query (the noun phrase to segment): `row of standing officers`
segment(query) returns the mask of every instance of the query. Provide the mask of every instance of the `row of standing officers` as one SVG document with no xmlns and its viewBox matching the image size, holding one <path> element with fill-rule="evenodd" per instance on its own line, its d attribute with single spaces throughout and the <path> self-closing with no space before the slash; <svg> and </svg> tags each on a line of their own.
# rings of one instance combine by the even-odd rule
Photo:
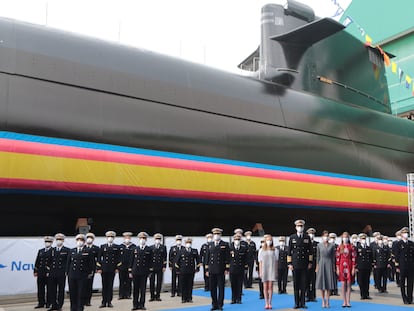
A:
<svg viewBox="0 0 414 311">
<path fill-rule="evenodd" d="M 53 238 L 45 237 L 45 247 L 39 250 L 35 265 L 38 287 L 38 304 L 36 308 L 47 307 L 51 310 L 59 310 L 63 307 L 65 280 L 68 276 L 71 305 L 71 310 L 83 310 L 84 306 L 89 306 L 92 294 L 93 277 L 96 272 L 102 275 L 102 299 L 101 308 L 112 307 L 113 285 L 116 272 L 119 272 L 119 299 L 129 299 L 133 295 L 133 310 L 145 309 L 145 298 L 146 284 L 148 276 L 150 280 L 150 301 L 159 301 L 163 276 L 168 262 L 172 273 L 171 296 L 182 296 L 182 302 L 192 302 L 192 293 L 194 274 L 203 266 L 206 291 L 211 291 L 212 310 L 223 309 L 225 274 L 230 273 L 232 292 L 232 303 L 241 303 L 243 282 L 246 288 L 252 288 L 254 263 L 257 258 L 257 246 L 251 238 L 252 232 L 244 233 L 246 239 L 242 240 L 242 229 L 236 229 L 232 244 L 221 240 L 222 229 L 214 228 L 211 234 L 206 235 L 207 242 L 201 246 L 200 253 L 192 245 L 192 239 L 185 240 L 185 245 L 182 245 L 183 236 L 176 236 L 176 244 L 167 252 L 166 246 L 162 244 L 162 234 L 154 234 L 154 245 L 146 246 L 148 235 L 144 232 L 138 233 L 138 246 L 131 242 L 132 233 L 124 232 L 124 241 L 121 245 L 114 244 L 115 232 L 111 231 L 106 232 L 107 243 L 100 246 L 94 245 L 95 236 L 91 233 L 76 236 L 77 248 L 69 249 L 63 245 L 64 234 L 55 235 L 56 246 L 52 248 Z M 280 236 L 278 249 L 279 257 L 278 289 L 280 294 L 285 293 L 289 266 L 294 272 L 295 307 L 304 307 L 305 293 L 308 301 L 315 301 L 316 297 L 314 264 L 313 259 L 315 255 L 317 242 L 313 240 L 315 229 L 307 229 L 306 235 L 309 239 L 309 245 L 300 248 L 298 241 L 304 237 L 299 232 L 289 238 L 289 245 L 285 245 L 285 238 Z M 365 252 L 360 256 L 359 283 L 361 289 L 361 298 L 370 295 L 365 292 L 364 262 L 370 266 L 368 280 L 374 260 L 375 250 L 371 256 Z M 408 283 L 404 287 L 408 292 L 402 295 L 404 302 L 412 303 L 412 271 L 403 267 L 398 267 L 398 272 L 403 271 L 403 277 Z M 382 277 L 374 273 L 376 286 L 380 291 L 384 288 L 383 283 L 378 285 L 377 279 Z"/>
</svg>

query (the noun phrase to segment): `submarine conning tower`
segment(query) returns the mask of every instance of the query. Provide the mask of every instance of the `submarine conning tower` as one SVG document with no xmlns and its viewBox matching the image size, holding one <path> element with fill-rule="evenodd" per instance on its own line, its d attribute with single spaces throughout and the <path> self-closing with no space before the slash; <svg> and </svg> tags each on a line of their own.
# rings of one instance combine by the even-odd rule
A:
<svg viewBox="0 0 414 311">
<path fill-rule="evenodd" d="M 311 7 L 293 0 L 288 0 L 286 5 L 270 4 L 263 6 L 261 13 L 261 39 L 260 46 L 237 67 L 254 72 L 254 76 L 261 80 L 279 84 L 295 90 L 309 92 L 329 99 L 386 113 L 391 113 L 391 109 L 382 51 L 376 47 L 368 46 L 344 30 L 345 26 L 330 18 L 318 18 Z"/>
</svg>

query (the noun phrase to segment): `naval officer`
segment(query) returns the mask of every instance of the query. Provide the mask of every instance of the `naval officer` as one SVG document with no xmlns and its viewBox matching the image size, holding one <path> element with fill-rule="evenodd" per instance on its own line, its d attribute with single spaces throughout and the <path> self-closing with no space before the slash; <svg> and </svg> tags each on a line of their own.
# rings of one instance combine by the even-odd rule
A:
<svg viewBox="0 0 414 311">
<path fill-rule="evenodd" d="M 175 265 L 177 254 L 181 251 L 182 247 L 182 239 L 183 239 L 182 235 L 176 235 L 175 240 L 175 245 L 174 245 L 170 248 L 169 255 L 169 266 L 172 273 L 171 276 L 172 280 L 171 281 L 171 297 L 174 297 L 177 293 L 177 296 L 181 296 L 181 289 L 180 278 L 178 274 L 177 276 L 177 271 Z"/>
<path fill-rule="evenodd" d="M 49 276 L 49 270 L 50 260 L 52 253 L 52 249 L 53 237 L 48 236 L 44 237 L 45 248 L 39 249 L 37 255 L 34 266 L 34 275 L 37 279 L 37 293 L 38 303 L 36 308 L 50 307 L 50 288 L 48 280 Z"/>
<path fill-rule="evenodd" d="M 413 304 L 413 293 L 414 271 L 414 242 L 408 239 L 408 235 L 409 231 L 407 227 L 405 227 L 400 230 L 402 239 L 396 244 L 395 249 L 395 261 L 397 269 L 400 273 L 400 285 L 401 293 L 404 304 Z"/>
<path fill-rule="evenodd" d="M 302 308 L 306 308 L 305 303 L 305 293 L 307 285 L 307 279 L 308 271 L 312 266 L 313 257 L 312 254 L 312 244 L 309 235 L 304 232 L 305 220 L 296 220 L 294 223 L 296 227 L 296 233 L 291 235 L 289 238 L 288 257 L 287 259 L 289 268 L 293 274 L 294 295 L 295 301 L 294 309 Z"/>
<path fill-rule="evenodd" d="M 315 267 L 316 269 L 316 264 L 312 260 L 312 265 L 308 272 L 306 296 L 306 301 L 309 302 L 316 302 L 316 291 L 315 287 L 316 279 L 316 274 Z M 313 259 L 316 259 L 317 248 L 318 246 L 318 242 L 314 240 L 316 229 L 312 228 L 310 228 L 306 231 L 309 236 L 311 240 L 312 248 L 312 255 Z"/>
<path fill-rule="evenodd" d="M 241 234 L 235 234 L 233 237 L 233 241 L 230 246 L 230 269 L 229 267 L 232 295 L 231 304 L 242 304 L 242 291 L 245 272 L 248 268 L 247 261 L 247 256 L 248 250 L 247 243 L 241 243 Z"/>
<path fill-rule="evenodd" d="M 360 296 L 362 300 L 369 299 L 370 301 L 371 297 L 369 296 L 370 276 L 371 272 L 373 263 L 373 253 L 371 247 L 367 243 L 367 236 L 364 232 L 359 235 L 359 242 L 357 245 L 356 251 L 357 255 L 356 260 L 356 268 L 358 280 L 358 284 L 360 288 Z"/>
<path fill-rule="evenodd" d="M 118 275 L 119 277 L 119 299 L 130 299 L 132 291 L 132 281 L 129 277 L 129 273 L 128 269 L 129 269 L 133 251 L 136 246 L 131 240 L 133 233 L 131 232 L 124 232 L 123 234 L 124 240 L 122 244 L 120 244 L 120 260 L 121 264 L 118 269 L 119 271 Z"/>
<path fill-rule="evenodd" d="M 256 259 L 256 254 L 257 250 L 256 248 L 256 244 L 252 239 L 252 232 L 250 231 L 246 231 L 244 235 L 245 235 L 246 241 L 246 245 L 248 249 L 247 256 L 247 262 L 248 268 L 245 273 L 245 277 L 244 282 L 245 288 L 252 288 L 253 280 L 253 275 L 254 263 Z"/>
<path fill-rule="evenodd" d="M 87 281 L 87 279 L 92 277 L 94 268 L 95 269 L 93 256 L 84 246 L 85 241 L 85 237 L 83 234 L 79 234 L 75 237 L 76 243 L 76 247 L 69 251 L 68 259 L 66 268 L 66 272 L 68 277 L 69 290 L 70 296 L 70 311 L 83 311 L 84 307 L 83 294 Z"/>
<path fill-rule="evenodd" d="M 61 233 L 55 234 L 56 247 L 52 249 L 52 252 L 50 260 L 49 273 L 49 278 L 50 298 L 51 308 L 47 311 L 58 310 L 62 309 L 64 301 L 65 288 L 66 278 L 66 269 L 67 261 L 70 249 L 63 245 L 65 239 L 65 235 Z"/>
<path fill-rule="evenodd" d="M 121 264 L 120 249 L 119 245 L 114 243 L 114 238 L 116 237 L 116 233 L 113 231 L 107 231 L 105 235 L 107 239 L 107 243 L 101 245 L 100 250 L 98 255 L 97 268 L 97 272 L 101 273 L 102 279 L 102 302 L 100 308 L 108 307 L 112 308 L 113 290 L 113 286 L 115 275 L 118 269 Z"/>
<path fill-rule="evenodd" d="M 205 272 L 206 272 L 205 263 L 204 265 L 205 260 L 205 256 L 208 246 L 208 244 L 212 242 L 213 236 L 211 233 L 209 233 L 205 236 L 206 238 L 206 243 L 202 244 L 201 248 L 200 249 L 200 260 L 202 264 L 203 268 L 204 282 L 204 291 L 209 291 L 209 279 Z"/>
<path fill-rule="evenodd" d="M 223 310 L 224 298 L 225 274 L 228 274 L 229 268 L 229 258 L 230 254 L 229 249 L 229 244 L 221 240 L 221 236 L 223 230 L 219 228 L 212 229 L 213 237 L 213 242 L 210 243 L 207 250 L 205 258 L 206 273 L 209 278 L 210 282 L 210 292 L 212 300 L 212 306 L 211 310 Z"/>
<path fill-rule="evenodd" d="M 160 295 L 162 284 L 163 279 L 163 275 L 166 269 L 167 261 L 167 251 L 166 246 L 162 244 L 163 235 L 157 232 L 154 236 L 154 245 L 151 246 L 152 254 L 152 261 L 151 259 L 152 271 L 150 277 L 150 294 L 151 296 L 149 301 L 161 301 Z"/>
<path fill-rule="evenodd" d="M 85 247 L 88 252 L 92 255 L 94 262 L 94 264 L 95 268 L 91 277 L 87 279 L 86 284 L 83 295 L 84 295 L 83 301 L 85 306 L 91 306 L 91 301 L 93 289 L 93 282 L 95 273 L 96 265 L 100 248 L 96 245 L 94 244 L 95 236 L 93 233 L 90 232 L 86 234 L 86 242 Z"/>
</svg>

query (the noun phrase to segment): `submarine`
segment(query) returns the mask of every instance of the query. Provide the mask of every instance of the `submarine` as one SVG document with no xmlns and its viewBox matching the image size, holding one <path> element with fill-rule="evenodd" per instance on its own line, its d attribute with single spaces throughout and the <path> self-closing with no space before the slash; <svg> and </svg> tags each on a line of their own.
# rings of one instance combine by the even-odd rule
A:
<svg viewBox="0 0 414 311">
<path fill-rule="evenodd" d="M 214 226 L 221 226 L 229 236 L 236 227 L 251 229 L 260 224 L 266 232 L 285 236 L 293 230 L 293 220 L 300 218 L 318 230 L 361 232 L 366 225 L 387 235 L 408 224 L 406 174 L 414 171 L 414 122 L 392 115 L 384 66 L 384 53 L 378 48 L 365 45 L 344 30 L 343 25 L 329 18 L 318 18 L 309 6 L 290 0 L 286 6 L 267 4 L 261 10 L 261 46 L 238 65 L 246 74 L 234 74 L 152 52 L 41 26 L 8 19 L 0 19 L 0 195 L 1 201 L 0 236 L 33 236 L 61 232 L 74 234 L 78 218 L 86 218 L 92 232 L 99 235 L 107 230 L 192 235 L 204 235 Z"/>
</svg>

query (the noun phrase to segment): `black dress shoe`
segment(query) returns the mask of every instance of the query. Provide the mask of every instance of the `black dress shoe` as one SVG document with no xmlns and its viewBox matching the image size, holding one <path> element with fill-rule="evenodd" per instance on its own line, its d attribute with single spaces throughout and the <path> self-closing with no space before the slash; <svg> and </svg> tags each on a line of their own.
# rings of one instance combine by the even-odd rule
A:
<svg viewBox="0 0 414 311">
<path fill-rule="evenodd" d="M 108 303 L 107 305 L 109 308 L 113 308 L 114 306 L 113 307 L 112 303 Z"/>
<path fill-rule="evenodd" d="M 218 307 L 214 307 L 214 306 L 210 309 L 211 311 L 218 310 Z"/>
<path fill-rule="evenodd" d="M 91 304 L 92 303 L 88 302 L 84 305 L 87 306 L 91 306 Z"/>
<path fill-rule="evenodd" d="M 299 309 L 300 307 L 296 305 L 292 308 L 295 309 Z"/>
<path fill-rule="evenodd" d="M 146 307 L 141 307 L 141 310 L 146 310 Z"/>
<path fill-rule="evenodd" d="M 175 297 L 175 294 L 171 294 L 171 297 Z"/>
<path fill-rule="evenodd" d="M 36 306 L 35 305 L 34 309 L 44 308 L 44 305 L 40 305 L 40 304 Z"/>
<path fill-rule="evenodd" d="M 265 296 L 261 295 L 260 294 L 259 299 L 264 299 L 264 297 Z"/>
<path fill-rule="evenodd" d="M 150 298 L 149 300 L 150 302 L 155 301 L 155 298 Z"/>
<path fill-rule="evenodd" d="M 131 310 L 133 311 L 138 310 L 140 309 L 137 307 L 133 307 Z"/>
<path fill-rule="evenodd" d="M 366 297 L 365 298 L 365 299 L 370 300 L 371 300 L 373 299 L 369 296 L 368 296 Z"/>
<path fill-rule="evenodd" d="M 159 297 L 158 297 L 154 300 L 158 301 L 162 301 L 163 300 Z"/>
<path fill-rule="evenodd" d="M 99 307 L 100 308 L 105 308 L 106 307 L 106 303 L 102 303 Z"/>
</svg>

